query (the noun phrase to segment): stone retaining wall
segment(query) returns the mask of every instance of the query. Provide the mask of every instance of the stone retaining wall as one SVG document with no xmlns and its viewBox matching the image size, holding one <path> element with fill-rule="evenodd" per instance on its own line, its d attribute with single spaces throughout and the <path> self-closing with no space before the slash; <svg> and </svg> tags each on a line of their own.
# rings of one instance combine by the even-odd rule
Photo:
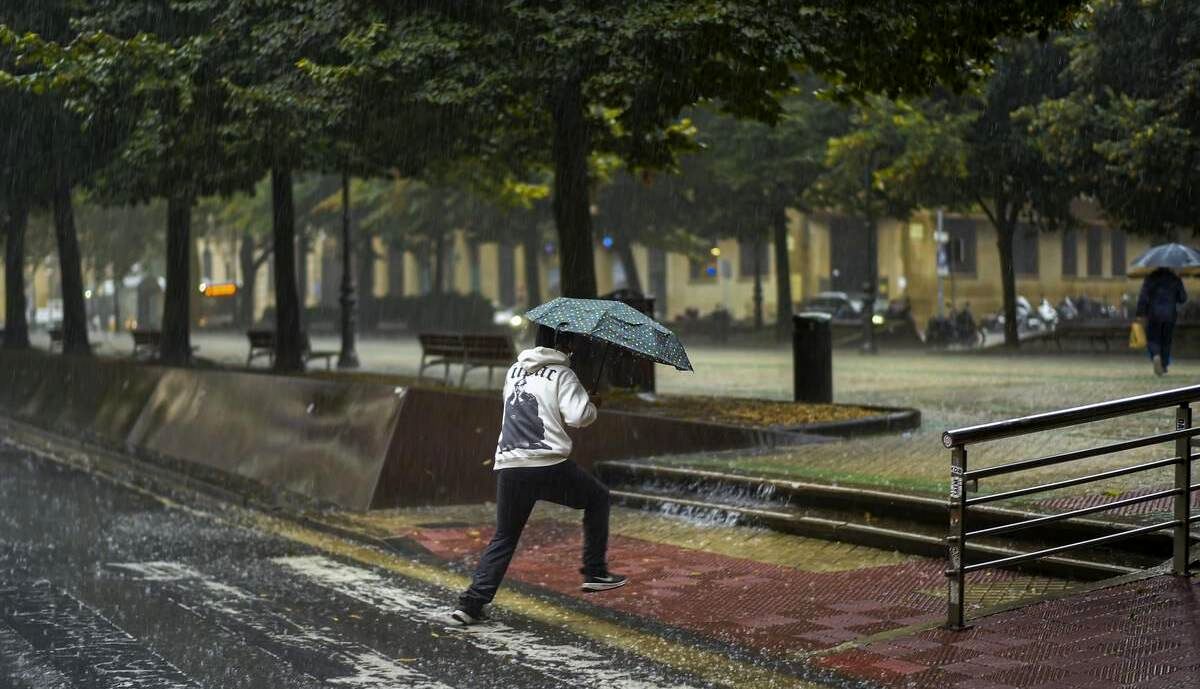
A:
<svg viewBox="0 0 1200 689">
<path fill-rule="evenodd" d="M 77 358 L 34 352 L 0 352 L 0 412 L 59 433 L 88 439 L 120 450 L 204 465 L 349 509 L 360 510 L 402 506 L 480 502 L 494 498 L 494 480 L 491 459 L 499 432 L 501 401 L 497 396 L 421 388 L 405 388 L 326 377 L 281 376 L 242 371 L 167 368 L 105 358 Z M 602 410 L 596 424 L 576 433 L 575 460 L 588 469 L 596 461 L 824 441 L 818 437 Z"/>
</svg>

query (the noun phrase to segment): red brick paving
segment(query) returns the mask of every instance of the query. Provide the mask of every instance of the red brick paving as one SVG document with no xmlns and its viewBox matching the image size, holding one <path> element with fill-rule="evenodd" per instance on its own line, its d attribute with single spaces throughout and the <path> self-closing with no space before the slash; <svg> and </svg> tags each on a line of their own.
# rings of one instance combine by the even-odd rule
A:
<svg viewBox="0 0 1200 689">
<path fill-rule="evenodd" d="M 975 620 L 973 628 L 958 633 L 935 628 L 903 638 L 819 657 L 814 663 L 853 677 L 873 679 L 885 687 L 922 687 L 956 689 L 1068 689 L 1076 687 L 1136 689 L 1200 687 L 1200 583 L 1171 576 L 1158 577 L 1040 604 Z"/>
<path fill-rule="evenodd" d="M 957 632 L 934 628 L 834 653 L 832 647 L 880 632 L 941 619 L 945 601 L 926 592 L 942 585 L 942 562 L 918 557 L 902 564 L 831 573 L 812 572 L 615 535 L 610 542 L 610 562 L 634 579 L 628 588 L 586 597 L 589 602 L 736 645 L 777 655 L 817 650 L 810 663 L 848 679 L 869 681 L 884 688 L 977 689 L 1180 689 L 1200 686 L 1200 584 L 1167 575 L 1030 606 L 974 620 L 971 629 Z M 528 528 L 508 574 L 511 578 L 583 599 L 578 587 L 579 528 L 555 522 L 535 522 Z M 490 528 L 420 528 L 408 534 L 438 556 L 472 564 L 491 534 Z"/>
<path fill-rule="evenodd" d="M 943 586 L 942 561 L 916 557 L 901 564 L 838 572 L 813 572 L 621 536 L 611 538 L 609 557 L 615 571 L 631 576 L 633 585 L 601 595 L 582 594 L 579 589 L 580 528 L 555 522 L 533 522 L 527 528 L 508 574 L 511 579 L 541 586 L 629 614 L 645 617 L 742 647 L 777 653 L 819 650 L 884 631 L 942 619 L 945 601 L 927 592 Z M 408 534 L 439 557 L 473 565 L 493 530 L 482 528 L 421 528 Z M 1005 572 L 983 573 L 991 582 L 1012 577 Z"/>
</svg>

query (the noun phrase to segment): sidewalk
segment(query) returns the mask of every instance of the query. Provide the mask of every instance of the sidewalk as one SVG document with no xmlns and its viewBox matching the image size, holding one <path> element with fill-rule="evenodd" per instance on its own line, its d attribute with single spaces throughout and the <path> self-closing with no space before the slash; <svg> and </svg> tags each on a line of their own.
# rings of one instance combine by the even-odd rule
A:
<svg viewBox="0 0 1200 689">
<path fill-rule="evenodd" d="M 1105 588 L 1007 572 L 985 572 L 969 580 L 967 594 L 972 627 L 959 633 L 943 630 L 945 591 L 941 560 L 747 529 L 704 525 L 623 509 L 614 510 L 610 559 L 615 570 L 631 576 L 629 587 L 600 595 L 579 593 L 576 570 L 580 541 L 577 513 L 539 505 L 509 571 L 509 582 L 614 615 L 627 627 L 679 630 L 701 643 L 714 643 L 734 655 L 760 658 L 832 682 L 865 682 L 868 686 L 960 689 L 1170 687 L 1200 686 L 1200 585 L 1165 574 Z M 407 510 L 339 516 L 339 521 L 376 536 L 388 535 L 418 545 L 454 569 L 468 570 L 491 534 L 486 507 Z M 981 617 L 989 608 L 1020 602 L 1028 606 Z M 504 606 L 503 590 L 496 605 Z"/>
<path fill-rule="evenodd" d="M 1200 686 L 1200 586 L 1194 581 L 1165 575 L 982 618 L 966 631 L 929 630 L 819 657 L 817 664 L 847 676 L 873 680 L 883 687 L 944 687 L 948 689 L 1101 689 L 1107 687 L 1146 689 L 1177 689 Z"/>
</svg>

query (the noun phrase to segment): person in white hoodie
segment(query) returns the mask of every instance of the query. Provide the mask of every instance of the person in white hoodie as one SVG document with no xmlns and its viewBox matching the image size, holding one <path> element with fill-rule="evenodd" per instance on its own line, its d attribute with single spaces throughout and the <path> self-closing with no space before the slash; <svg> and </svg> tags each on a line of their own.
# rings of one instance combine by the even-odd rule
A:
<svg viewBox="0 0 1200 689">
<path fill-rule="evenodd" d="M 583 582 L 583 591 L 600 591 L 624 586 L 626 577 L 608 572 L 607 559 L 610 501 L 608 488 L 569 459 L 573 444 L 566 428 L 584 428 L 595 421 L 598 410 L 573 370 L 569 368 L 572 339 L 569 333 L 541 330 L 540 340 L 552 339 L 554 347 L 538 346 L 520 353 L 517 360 L 507 372 L 503 391 L 504 407 L 501 432 L 494 460 L 497 477 L 497 528 L 481 557 L 468 589 L 460 596 L 458 606 L 451 615 L 453 621 L 466 626 L 485 620 L 483 607 L 493 601 L 536 501 L 543 500 L 584 511 Z"/>
</svg>

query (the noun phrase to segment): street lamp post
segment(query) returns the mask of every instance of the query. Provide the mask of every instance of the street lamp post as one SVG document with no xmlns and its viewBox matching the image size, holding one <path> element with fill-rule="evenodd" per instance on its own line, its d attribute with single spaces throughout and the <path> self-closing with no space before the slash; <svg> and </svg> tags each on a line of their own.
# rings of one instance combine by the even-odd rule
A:
<svg viewBox="0 0 1200 689">
<path fill-rule="evenodd" d="M 342 174 L 342 233 L 341 242 L 342 274 L 340 298 L 341 310 L 341 349 L 338 361 L 338 369 L 356 369 L 361 365 L 356 351 L 356 327 L 357 305 L 356 286 L 353 268 L 354 247 L 351 227 L 349 174 Z"/>
</svg>

